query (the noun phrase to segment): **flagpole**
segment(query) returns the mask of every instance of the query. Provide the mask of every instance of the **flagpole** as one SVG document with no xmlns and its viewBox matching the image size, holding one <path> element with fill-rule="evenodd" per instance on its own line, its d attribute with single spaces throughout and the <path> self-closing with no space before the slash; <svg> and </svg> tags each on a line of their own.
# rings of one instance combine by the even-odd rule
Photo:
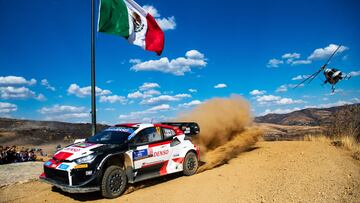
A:
<svg viewBox="0 0 360 203">
<path fill-rule="evenodd" d="M 94 31 L 95 25 L 95 19 L 94 21 L 95 16 L 94 12 L 95 6 L 95 0 L 91 0 L 91 105 L 92 125 L 92 135 L 96 134 L 96 95 L 95 86 L 96 88 L 95 79 L 95 34 L 95 29 Z"/>
</svg>

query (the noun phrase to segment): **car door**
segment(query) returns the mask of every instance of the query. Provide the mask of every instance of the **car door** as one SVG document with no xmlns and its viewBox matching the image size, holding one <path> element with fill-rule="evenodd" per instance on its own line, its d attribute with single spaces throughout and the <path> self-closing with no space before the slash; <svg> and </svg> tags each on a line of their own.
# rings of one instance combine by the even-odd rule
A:
<svg viewBox="0 0 360 203">
<path fill-rule="evenodd" d="M 164 140 L 162 131 L 160 127 L 151 127 L 142 130 L 133 138 L 133 143 L 136 147 L 134 151 L 133 150 L 134 169 L 138 171 L 139 175 L 143 173 L 148 173 L 153 172 L 157 173 L 162 174 L 161 170 L 167 162 L 169 158 L 171 153 L 170 146 L 170 140 Z"/>
</svg>

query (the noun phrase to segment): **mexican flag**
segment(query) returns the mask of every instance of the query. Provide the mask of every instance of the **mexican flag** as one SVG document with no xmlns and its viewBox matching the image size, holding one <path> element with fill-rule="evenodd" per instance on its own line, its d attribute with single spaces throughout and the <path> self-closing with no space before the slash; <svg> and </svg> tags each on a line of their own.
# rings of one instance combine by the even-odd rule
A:
<svg viewBox="0 0 360 203">
<path fill-rule="evenodd" d="M 143 49 L 156 52 L 159 56 L 162 52 L 164 47 L 164 33 L 151 15 L 135 2 L 132 0 L 100 0 L 99 16 L 98 23 L 98 32 L 102 32 L 121 36 L 127 39 L 129 43 L 137 45 L 143 48 Z"/>
</svg>

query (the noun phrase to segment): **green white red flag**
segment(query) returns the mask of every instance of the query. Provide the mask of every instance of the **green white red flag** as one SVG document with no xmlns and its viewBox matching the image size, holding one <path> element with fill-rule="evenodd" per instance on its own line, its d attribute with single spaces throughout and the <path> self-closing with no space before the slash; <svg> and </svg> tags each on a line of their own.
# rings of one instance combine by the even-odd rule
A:
<svg viewBox="0 0 360 203">
<path fill-rule="evenodd" d="M 164 47 L 164 34 L 163 32 L 153 17 L 133 0 L 100 0 L 99 16 L 98 23 L 98 32 L 102 32 L 121 36 L 125 38 L 132 44 L 137 45 L 141 47 L 146 50 L 156 52 L 159 56 L 162 52 Z"/>
</svg>

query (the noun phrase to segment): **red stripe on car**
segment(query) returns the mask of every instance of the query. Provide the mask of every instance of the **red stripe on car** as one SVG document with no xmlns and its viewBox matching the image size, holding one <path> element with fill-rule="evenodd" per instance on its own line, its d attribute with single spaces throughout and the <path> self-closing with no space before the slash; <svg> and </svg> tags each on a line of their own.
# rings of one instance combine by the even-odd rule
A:
<svg viewBox="0 0 360 203">
<path fill-rule="evenodd" d="M 165 161 L 164 164 L 160 170 L 160 175 L 166 175 L 167 174 L 167 170 L 166 170 L 168 163 L 168 161 Z"/>
<path fill-rule="evenodd" d="M 179 157 L 180 158 L 175 158 L 171 160 L 173 161 L 180 164 L 183 163 L 184 159 L 185 158 Z"/>
<path fill-rule="evenodd" d="M 54 158 L 58 160 L 65 160 L 72 155 L 73 155 L 73 153 L 65 152 L 57 152 L 59 153 L 55 154 Z"/>
<path fill-rule="evenodd" d="M 151 147 L 155 147 L 163 145 L 170 144 L 171 141 L 170 140 L 168 141 L 160 142 L 151 144 L 150 143 L 148 147 L 151 148 Z"/>
</svg>

